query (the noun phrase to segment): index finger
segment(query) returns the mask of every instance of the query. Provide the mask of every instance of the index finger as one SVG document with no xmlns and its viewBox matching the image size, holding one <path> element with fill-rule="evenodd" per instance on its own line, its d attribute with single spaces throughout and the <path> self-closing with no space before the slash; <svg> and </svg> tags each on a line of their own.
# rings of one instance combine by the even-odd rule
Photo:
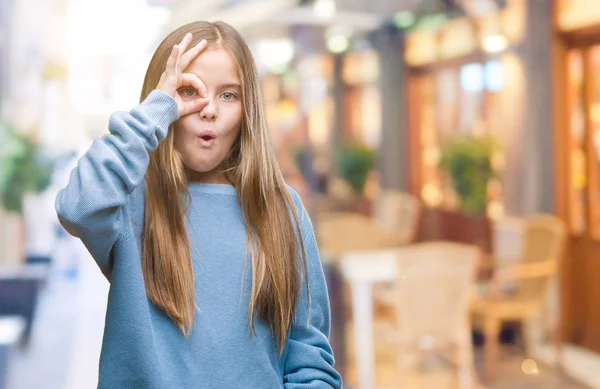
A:
<svg viewBox="0 0 600 389">
<path fill-rule="evenodd" d="M 189 73 L 183 73 L 182 76 L 182 85 L 190 85 L 194 87 L 200 94 L 203 98 L 207 97 L 207 88 L 206 86 L 197 75 Z"/>
</svg>

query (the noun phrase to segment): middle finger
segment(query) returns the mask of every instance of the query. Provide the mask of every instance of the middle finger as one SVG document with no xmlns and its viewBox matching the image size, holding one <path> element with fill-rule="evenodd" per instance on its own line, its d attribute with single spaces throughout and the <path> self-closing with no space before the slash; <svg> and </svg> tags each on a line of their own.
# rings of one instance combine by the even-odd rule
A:
<svg viewBox="0 0 600 389">
<path fill-rule="evenodd" d="M 179 62 L 180 70 L 183 71 L 188 67 L 192 60 L 194 60 L 207 46 L 207 40 L 202 40 L 195 46 L 186 52 L 181 57 Z"/>
</svg>

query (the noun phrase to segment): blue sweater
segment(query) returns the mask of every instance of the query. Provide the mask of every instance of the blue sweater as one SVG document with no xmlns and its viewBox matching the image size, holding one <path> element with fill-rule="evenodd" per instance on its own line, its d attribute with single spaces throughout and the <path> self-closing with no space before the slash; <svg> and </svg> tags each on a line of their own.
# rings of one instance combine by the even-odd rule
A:
<svg viewBox="0 0 600 389">
<path fill-rule="evenodd" d="M 334 357 L 329 343 L 330 315 L 327 289 L 311 222 L 297 193 L 290 189 L 301 221 L 302 238 L 307 252 L 310 307 L 308 311 L 306 288 L 302 289 L 294 320 L 283 354 L 278 355 L 276 342 L 265 322 L 255 319 L 256 335 L 251 337 L 248 325 L 248 306 L 251 284 L 251 265 L 243 272 L 246 234 L 235 187 L 224 184 L 191 183 L 189 188 L 191 199 L 187 224 L 193 262 L 197 311 L 189 339 L 185 339 L 178 327 L 147 298 L 141 264 L 141 248 L 144 213 L 144 177 L 149 161 L 149 154 L 166 135 L 170 124 L 178 118 L 176 103 L 170 96 L 154 90 L 146 100 L 130 112 L 118 112 L 112 115 L 109 124 L 110 133 L 95 141 L 72 172 L 69 183 L 57 196 L 56 207 L 59 216 L 81 239 L 110 283 L 110 289 L 100 363 L 99 388 L 149 388 L 172 389 L 195 388 L 266 388 L 307 389 L 342 388 L 341 378 L 334 368 Z"/>
</svg>

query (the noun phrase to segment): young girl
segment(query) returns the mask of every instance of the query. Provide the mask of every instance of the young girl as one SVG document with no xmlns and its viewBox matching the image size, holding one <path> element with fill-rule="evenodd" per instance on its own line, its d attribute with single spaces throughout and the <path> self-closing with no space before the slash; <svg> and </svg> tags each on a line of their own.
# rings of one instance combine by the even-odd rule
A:
<svg viewBox="0 0 600 389">
<path fill-rule="evenodd" d="M 62 224 L 83 242 L 111 284 L 100 363 L 99 388 L 253 388 L 342 388 L 341 378 L 333 367 L 334 360 L 328 339 L 330 322 L 328 294 L 312 225 L 297 193 L 285 184 L 270 143 L 255 64 L 250 51 L 238 32 L 225 23 L 196 22 L 177 29 L 159 45 L 147 70 L 138 108 L 113 114 L 108 125 L 111 133 L 95 141 L 71 174 L 69 184 L 57 195 L 56 208 Z"/>
</svg>

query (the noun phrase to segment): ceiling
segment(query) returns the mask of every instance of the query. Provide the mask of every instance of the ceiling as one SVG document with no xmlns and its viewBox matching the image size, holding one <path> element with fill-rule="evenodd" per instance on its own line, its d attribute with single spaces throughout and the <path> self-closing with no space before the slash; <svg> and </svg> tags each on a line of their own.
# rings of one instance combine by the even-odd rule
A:
<svg viewBox="0 0 600 389">
<path fill-rule="evenodd" d="M 334 0 L 337 10 L 336 15 L 330 19 L 324 20 L 314 17 L 313 5 L 316 0 L 145 0 L 150 3 L 166 5 L 172 8 L 172 19 L 167 29 L 171 30 L 181 25 L 197 20 L 224 20 L 241 30 L 259 25 L 264 26 L 312 26 L 319 25 L 324 26 L 344 24 L 359 30 L 370 30 L 391 19 L 392 15 L 399 11 L 416 10 L 427 13 L 432 12 L 463 10 L 472 16 L 476 16 L 487 13 L 504 6 L 507 0 Z"/>
<path fill-rule="evenodd" d="M 199 19 L 210 20 L 224 20 L 243 31 L 245 36 L 252 31 L 274 34 L 279 33 L 291 26 L 316 26 L 345 25 L 357 30 L 371 30 L 377 28 L 385 21 L 390 19 L 395 12 L 414 8 L 420 0 L 335 0 L 337 10 L 335 16 L 325 20 L 316 18 L 313 9 L 313 1 L 309 0 L 181 0 L 174 6 L 171 22 L 167 28 L 171 30 L 183 24 Z"/>
<path fill-rule="evenodd" d="M 426 14 L 444 12 L 448 15 L 469 13 L 473 16 L 492 11 L 503 4 L 507 0 L 334 0 L 336 9 L 333 16 L 325 19 L 316 17 L 313 5 L 316 0 L 146 0 L 154 2 L 163 2 L 172 8 L 172 16 L 165 30 L 171 31 L 182 25 L 198 20 L 223 20 L 240 30 L 249 43 L 261 40 L 288 37 L 296 42 L 297 52 L 308 53 L 322 51 L 326 45 L 326 30 L 332 26 L 343 29 L 357 42 L 368 32 L 374 30 L 391 21 L 394 14 L 401 11 L 413 11 L 421 15 Z"/>
</svg>

